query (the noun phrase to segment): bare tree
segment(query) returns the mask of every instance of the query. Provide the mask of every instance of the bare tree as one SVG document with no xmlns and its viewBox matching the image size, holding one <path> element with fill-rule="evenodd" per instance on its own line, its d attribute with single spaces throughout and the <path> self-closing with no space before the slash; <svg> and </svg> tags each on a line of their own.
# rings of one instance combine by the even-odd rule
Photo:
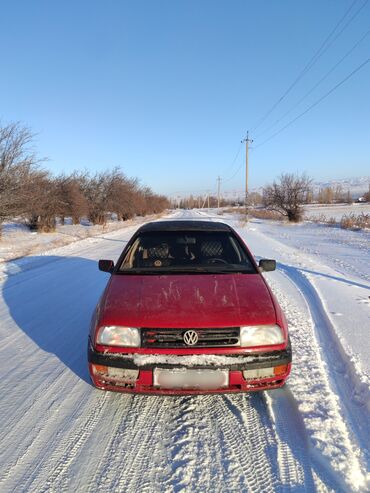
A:
<svg viewBox="0 0 370 493">
<path fill-rule="evenodd" d="M 334 193 L 333 188 L 329 186 L 319 190 L 318 197 L 318 202 L 321 204 L 330 204 L 333 202 L 334 198 Z"/>
<path fill-rule="evenodd" d="M 129 220 L 137 214 L 137 209 L 136 198 L 138 193 L 139 187 L 137 179 L 128 179 L 125 175 L 119 168 L 115 168 L 110 177 L 111 181 L 110 190 L 110 199 L 109 204 L 111 211 L 116 213 L 119 220 Z"/>
<path fill-rule="evenodd" d="M 292 174 L 282 174 L 277 181 L 274 181 L 272 185 L 269 185 L 263 189 L 263 197 L 264 205 L 269 209 L 277 211 L 288 218 L 289 221 L 294 222 L 298 222 L 302 219 L 303 213 L 303 204 L 306 203 L 307 195 L 310 190 L 311 180 L 307 175 L 303 174 L 300 176 Z"/>
<path fill-rule="evenodd" d="M 57 216 L 63 221 L 65 217 L 71 217 L 76 225 L 82 216 L 87 215 L 93 224 L 105 224 L 110 213 L 115 212 L 119 219 L 126 220 L 138 214 L 142 215 L 160 212 L 169 206 L 166 197 L 155 195 L 150 188 L 141 186 L 137 179 L 127 178 L 123 171 L 117 168 L 91 175 L 87 172 L 74 173 L 70 176 L 62 175 L 55 178 L 48 172 L 39 167 L 40 161 L 32 150 L 34 136 L 29 129 L 18 123 L 11 123 L 5 126 L 0 126 L 0 235 L 1 233 L 1 224 L 6 220 L 20 215 L 27 218 L 29 227 L 38 231 L 51 231 L 55 229 Z"/>
<path fill-rule="evenodd" d="M 107 213 L 112 212 L 111 208 L 114 179 L 115 170 L 96 173 L 92 176 L 86 173 L 81 179 L 81 188 L 87 202 L 88 216 L 89 220 L 94 224 L 105 225 L 107 218 Z"/>
<path fill-rule="evenodd" d="M 143 215 L 161 212 L 168 206 L 167 198 L 155 195 L 149 187 L 141 187 L 137 179 L 128 179 L 122 171 L 118 167 L 113 169 L 98 173 L 92 176 L 86 174 L 82 181 L 82 189 L 88 204 L 89 215 L 89 220 L 94 224 L 105 224 L 108 213 L 116 213 L 119 220 L 126 220 L 138 215 Z"/>
<path fill-rule="evenodd" d="M 0 233 L 3 221 L 25 212 L 28 205 L 29 187 L 30 183 L 37 172 L 40 161 L 36 156 L 32 149 L 32 144 L 34 136 L 29 129 L 18 123 L 11 123 L 5 126 L 0 126 Z"/>
<path fill-rule="evenodd" d="M 33 179 L 31 183 L 31 191 L 29 195 L 27 211 L 28 223 L 30 229 L 40 232 L 50 232 L 55 230 L 56 226 L 56 217 L 59 216 L 62 206 L 62 201 L 58 186 L 58 181 L 47 172 L 39 172 Z"/>
<path fill-rule="evenodd" d="M 81 179 L 81 174 L 74 172 L 70 177 L 63 174 L 56 178 L 56 185 L 59 201 L 58 213 L 62 224 L 64 224 L 65 217 L 70 217 L 73 224 L 80 224 L 80 219 L 88 213 L 88 204 L 82 190 Z"/>
</svg>

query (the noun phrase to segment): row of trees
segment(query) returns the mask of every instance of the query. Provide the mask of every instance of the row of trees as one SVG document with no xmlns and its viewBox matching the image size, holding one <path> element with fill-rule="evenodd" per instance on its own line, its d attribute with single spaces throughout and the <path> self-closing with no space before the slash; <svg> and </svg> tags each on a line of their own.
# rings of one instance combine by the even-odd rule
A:
<svg viewBox="0 0 370 493">
<path fill-rule="evenodd" d="M 338 202 L 343 202 L 352 203 L 353 201 L 350 192 L 344 192 L 341 186 L 334 188 L 328 187 L 321 189 L 315 198 L 312 187 L 312 179 L 305 174 L 299 175 L 286 173 L 282 175 L 271 184 L 263 188 L 262 194 L 253 192 L 248 195 L 248 207 L 263 206 L 267 209 L 278 212 L 292 222 L 298 222 L 302 220 L 304 211 L 303 206 L 314 202 L 315 200 L 320 203 L 327 204 Z M 197 199 L 191 196 L 179 202 L 180 207 L 200 207 L 201 202 L 204 206 L 217 207 L 217 198 L 210 197 L 205 200 L 200 197 Z M 219 206 L 235 205 L 235 200 L 228 200 L 222 199 Z M 370 191 L 364 195 L 364 200 L 370 201 Z M 242 202 L 239 199 L 238 204 Z"/>
<path fill-rule="evenodd" d="M 199 196 L 190 195 L 186 197 L 180 197 L 171 199 L 171 208 L 180 208 L 182 209 L 187 208 L 191 209 L 194 208 L 216 208 L 218 205 L 218 197 L 215 195 L 208 194 L 206 195 L 197 195 Z M 239 196 L 241 197 L 235 198 L 236 197 L 228 198 L 224 196 L 220 196 L 219 204 L 222 208 L 226 207 L 230 207 L 244 204 L 244 197 Z M 248 195 L 248 204 L 251 206 L 262 205 L 262 195 L 257 192 L 250 192 Z"/>
<path fill-rule="evenodd" d="M 321 204 L 346 203 L 352 204 L 354 200 L 349 190 L 345 191 L 341 185 L 334 187 L 330 187 L 330 186 L 322 188 L 315 192 L 312 186 L 311 187 L 311 180 L 310 183 L 307 183 L 307 189 L 305 186 L 305 191 L 303 195 L 303 198 L 306 204 L 318 203 Z M 257 192 L 253 192 L 249 194 L 249 201 L 250 205 L 263 205 L 264 201 L 264 191 L 261 195 Z M 294 175 L 290 175 L 290 180 L 294 179 Z M 287 175 L 284 175 L 285 177 L 283 181 L 285 181 Z"/>
<path fill-rule="evenodd" d="M 309 203 L 312 198 L 311 179 L 306 175 L 283 174 L 271 184 L 265 187 L 262 194 L 255 192 L 248 194 L 248 207 L 253 207 L 261 205 L 267 209 L 275 211 L 286 217 L 289 221 L 296 222 L 301 221 L 303 214 L 303 205 Z M 205 199 L 191 197 L 181 199 L 177 204 L 181 208 L 207 207 L 217 207 L 217 198 L 213 196 L 206 197 Z M 235 205 L 235 200 L 228 200 L 222 199 L 220 202 L 220 207 Z M 239 199 L 238 205 L 240 205 L 245 201 Z M 172 205 L 176 206 L 176 202 Z"/>
<path fill-rule="evenodd" d="M 115 212 L 119 220 L 126 220 L 135 216 L 162 212 L 169 205 L 166 197 L 153 193 L 150 188 L 142 186 L 136 178 L 128 178 L 120 168 L 94 173 L 77 171 L 69 175 L 64 174 L 55 176 L 41 167 L 42 162 L 33 151 L 33 133 L 16 122 L 5 126 L 0 126 L 0 232 L 2 223 L 17 216 L 23 217 L 32 230 L 49 231 L 55 229 L 57 216 L 63 222 L 66 217 L 71 217 L 74 224 L 79 223 L 82 217 L 86 217 L 94 224 L 104 224 L 108 216 Z"/>
<path fill-rule="evenodd" d="M 319 190 L 317 196 L 317 201 L 321 204 L 344 203 L 353 203 L 353 200 L 350 191 L 344 191 L 341 185 L 337 185 L 336 187 L 325 187 Z"/>
<path fill-rule="evenodd" d="M 311 184 L 311 180 L 304 175 L 298 176 L 291 174 L 282 174 L 280 178 L 271 185 L 266 186 L 261 193 L 254 191 L 248 193 L 248 207 L 264 206 L 271 208 L 272 206 L 271 198 L 274 197 L 274 201 L 281 202 L 281 195 L 288 199 L 288 190 L 291 196 L 296 192 L 296 198 L 304 204 L 320 203 L 318 204 L 347 203 L 353 203 L 353 199 L 350 191 L 344 191 L 340 185 L 333 187 L 326 187 L 321 189 L 315 194 Z M 189 197 L 180 198 L 172 200 L 171 205 L 174 208 L 199 208 L 208 207 L 215 208 L 218 204 L 218 199 L 215 195 L 197 196 L 190 195 Z M 244 197 L 232 198 L 225 198 L 223 195 L 220 199 L 220 207 L 240 205 L 244 205 Z M 370 200 L 370 191 L 364 195 L 364 199 Z M 287 200 L 291 201 L 292 197 Z"/>
</svg>

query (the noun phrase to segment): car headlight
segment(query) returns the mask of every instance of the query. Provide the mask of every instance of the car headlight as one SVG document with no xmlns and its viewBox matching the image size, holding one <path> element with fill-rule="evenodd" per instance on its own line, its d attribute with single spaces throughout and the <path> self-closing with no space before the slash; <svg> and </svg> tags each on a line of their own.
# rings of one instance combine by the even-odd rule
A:
<svg viewBox="0 0 370 493">
<path fill-rule="evenodd" d="M 139 330 L 137 328 L 133 328 L 117 326 L 104 326 L 100 327 L 97 338 L 97 343 L 99 344 L 111 346 L 138 347 L 139 347 L 141 343 Z"/>
<path fill-rule="evenodd" d="M 261 325 L 259 326 L 242 326 L 240 329 L 240 346 L 245 347 L 262 346 L 282 344 L 284 341 L 284 335 L 282 329 L 277 325 Z"/>
</svg>

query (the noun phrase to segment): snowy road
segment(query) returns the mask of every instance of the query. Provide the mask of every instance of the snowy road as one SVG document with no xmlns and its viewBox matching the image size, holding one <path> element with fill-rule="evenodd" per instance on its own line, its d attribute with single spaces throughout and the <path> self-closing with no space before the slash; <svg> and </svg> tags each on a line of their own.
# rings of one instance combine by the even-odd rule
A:
<svg viewBox="0 0 370 493">
<path fill-rule="evenodd" d="M 286 387 L 275 391 L 245 395 L 172 397 L 132 396 L 102 392 L 90 386 L 86 365 L 86 339 L 91 312 L 107 280 L 107 275 L 98 271 L 96 261 L 100 258 L 116 259 L 134 231 L 134 226 L 97 238 L 90 238 L 56 250 L 52 254 L 22 259 L 8 264 L 2 283 L 0 304 L 1 336 L 0 362 L 2 368 L 0 410 L 0 492 L 113 492 L 163 492 L 192 491 L 206 492 L 365 491 L 370 490 L 369 465 L 370 461 L 368 357 L 369 305 L 369 279 L 365 271 L 370 262 L 366 240 L 352 244 L 352 257 L 338 249 L 333 257 L 316 238 L 304 249 L 293 229 L 287 233 L 273 225 L 256 221 L 243 228 L 228 216 L 227 220 L 238 229 L 257 257 L 269 256 L 278 260 L 279 269 L 267 277 L 287 315 L 290 325 L 294 355 L 294 369 Z M 180 211 L 174 217 L 217 218 L 204 212 Z M 351 340 L 347 318 L 353 325 L 362 327 Z M 339 298 L 341 310 L 334 307 Z"/>
</svg>

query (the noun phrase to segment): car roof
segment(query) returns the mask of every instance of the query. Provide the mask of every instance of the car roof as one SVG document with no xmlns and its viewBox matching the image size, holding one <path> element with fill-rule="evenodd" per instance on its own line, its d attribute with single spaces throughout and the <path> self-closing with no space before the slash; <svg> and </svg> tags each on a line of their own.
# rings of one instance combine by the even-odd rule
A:
<svg viewBox="0 0 370 493">
<path fill-rule="evenodd" d="M 137 233 L 146 232 L 156 232 L 179 231 L 202 231 L 225 232 L 229 232 L 233 229 L 228 225 L 224 223 L 216 221 L 188 220 L 165 220 L 163 221 L 149 222 L 140 227 Z"/>
</svg>

